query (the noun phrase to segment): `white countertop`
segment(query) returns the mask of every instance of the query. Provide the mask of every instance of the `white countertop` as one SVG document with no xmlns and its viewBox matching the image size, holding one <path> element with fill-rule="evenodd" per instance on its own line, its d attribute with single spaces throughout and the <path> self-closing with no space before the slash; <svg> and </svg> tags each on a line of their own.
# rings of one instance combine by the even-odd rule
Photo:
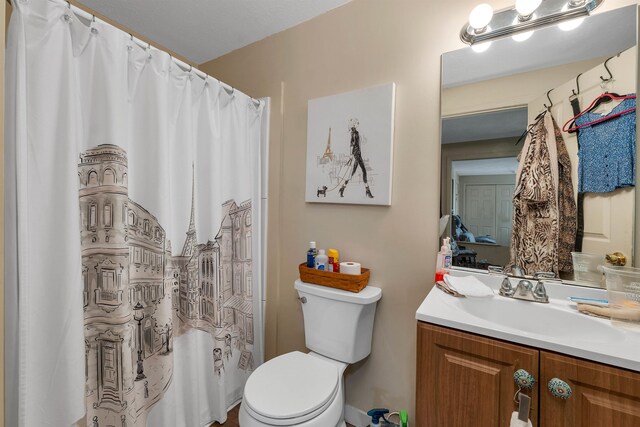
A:
<svg viewBox="0 0 640 427">
<path fill-rule="evenodd" d="M 445 293 L 434 286 L 416 312 L 417 320 L 555 352 L 603 363 L 640 372 L 640 330 L 612 326 L 611 320 L 592 317 L 577 312 L 575 305 L 567 300 L 567 296 L 577 296 L 606 299 L 606 291 L 601 289 L 593 289 L 561 284 L 547 284 L 547 291 L 550 297 L 550 304 L 545 304 L 516 300 L 497 295 L 501 278 L 484 274 L 473 274 L 495 290 L 495 296 L 488 298 L 456 298 Z M 468 272 L 454 272 L 455 275 L 468 275 Z"/>
</svg>

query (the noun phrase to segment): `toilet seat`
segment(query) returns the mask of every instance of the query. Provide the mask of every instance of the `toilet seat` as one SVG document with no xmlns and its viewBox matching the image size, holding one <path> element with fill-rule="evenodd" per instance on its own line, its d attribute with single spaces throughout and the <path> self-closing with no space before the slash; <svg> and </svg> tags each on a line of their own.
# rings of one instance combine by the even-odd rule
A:
<svg viewBox="0 0 640 427">
<path fill-rule="evenodd" d="M 309 420 L 324 412 L 331 404 L 338 393 L 341 373 L 336 365 L 313 355 L 295 351 L 277 357 L 260 366 L 249 378 L 245 386 L 243 402 L 248 413 L 255 419 L 270 425 L 295 425 Z"/>
</svg>

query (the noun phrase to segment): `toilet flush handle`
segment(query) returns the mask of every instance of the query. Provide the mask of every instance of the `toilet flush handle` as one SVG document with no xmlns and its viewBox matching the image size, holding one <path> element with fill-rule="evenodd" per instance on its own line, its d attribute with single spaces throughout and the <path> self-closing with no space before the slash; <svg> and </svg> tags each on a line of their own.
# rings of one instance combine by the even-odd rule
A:
<svg viewBox="0 0 640 427">
<path fill-rule="evenodd" d="M 307 302 L 307 298 L 303 296 L 304 297 L 298 297 L 298 298 L 302 304 L 305 304 Z"/>
</svg>

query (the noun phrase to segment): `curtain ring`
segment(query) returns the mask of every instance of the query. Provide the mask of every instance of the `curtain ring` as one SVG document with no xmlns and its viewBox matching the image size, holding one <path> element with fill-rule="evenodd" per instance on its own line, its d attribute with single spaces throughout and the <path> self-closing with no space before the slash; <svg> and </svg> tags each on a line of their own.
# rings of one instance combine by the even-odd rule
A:
<svg viewBox="0 0 640 427">
<path fill-rule="evenodd" d="M 96 22 L 96 18 L 95 15 L 92 15 L 92 23 L 95 23 Z"/>
<path fill-rule="evenodd" d="M 71 9 L 71 5 L 69 0 L 67 0 L 68 8 Z"/>
</svg>

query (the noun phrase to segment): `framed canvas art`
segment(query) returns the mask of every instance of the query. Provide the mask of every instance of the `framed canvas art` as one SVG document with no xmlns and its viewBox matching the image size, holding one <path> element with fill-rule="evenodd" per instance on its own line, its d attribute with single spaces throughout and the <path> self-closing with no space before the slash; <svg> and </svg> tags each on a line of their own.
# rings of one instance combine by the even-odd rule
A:
<svg viewBox="0 0 640 427">
<path fill-rule="evenodd" d="M 391 205 L 394 122 L 395 92 L 395 82 L 354 91 L 310 100 L 308 104 L 306 191 L 305 201 L 309 202 L 384 205 Z"/>
</svg>

